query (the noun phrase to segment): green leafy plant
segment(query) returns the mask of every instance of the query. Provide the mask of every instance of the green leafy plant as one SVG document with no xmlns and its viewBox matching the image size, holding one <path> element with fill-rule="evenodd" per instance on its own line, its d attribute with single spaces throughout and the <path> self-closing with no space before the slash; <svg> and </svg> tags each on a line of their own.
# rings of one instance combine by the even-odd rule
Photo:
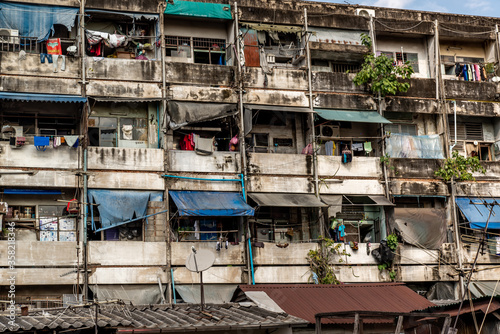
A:
<svg viewBox="0 0 500 334">
<path fill-rule="evenodd" d="M 389 154 L 387 152 L 385 155 L 380 157 L 380 162 L 385 165 L 386 165 L 386 167 L 393 171 L 394 171 L 395 174 L 398 174 L 398 171 L 395 171 L 395 167 L 390 165 L 390 158 L 391 158 Z"/>
<path fill-rule="evenodd" d="M 343 256 L 352 256 L 340 247 L 342 247 L 342 243 L 336 243 L 331 239 L 322 237 L 320 244 L 319 249 L 315 250 L 309 250 L 307 257 L 306 257 L 309 263 L 311 272 L 311 276 L 309 280 L 312 282 L 314 279 L 314 275 L 316 275 L 319 284 L 340 284 L 340 282 L 337 278 L 334 272 L 334 262 L 343 263 L 344 261 Z"/>
<path fill-rule="evenodd" d="M 375 93 L 379 93 L 383 96 L 390 95 L 394 95 L 398 92 L 407 92 L 410 87 L 410 83 L 398 81 L 398 78 L 409 79 L 414 72 L 413 68 L 408 61 L 400 66 L 396 66 L 393 64 L 393 60 L 384 55 L 376 56 L 373 54 L 369 54 L 364 57 L 364 62 L 360 71 L 356 75 L 353 80 L 356 86 L 367 84 L 370 90 Z"/>
<path fill-rule="evenodd" d="M 362 33 L 360 36 L 361 41 L 362 45 L 366 46 L 370 48 L 371 48 L 372 44 L 372 41 L 369 35 L 365 33 Z"/>
<path fill-rule="evenodd" d="M 448 181 L 453 178 L 462 181 L 474 181 L 475 179 L 472 173 L 479 172 L 485 175 L 486 171 L 485 168 L 481 165 L 480 161 L 477 156 L 473 157 L 465 157 L 461 155 L 456 151 L 453 150 L 452 157 L 445 160 L 443 167 L 439 168 L 435 173 L 436 177 L 441 177 L 444 181 Z"/>
<path fill-rule="evenodd" d="M 393 252 L 396 251 L 396 250 L 398 246 L 398 239 L 397 235 L 393 233 L 387 236 L 387 244 L 388 246 Z"/>
</svg>

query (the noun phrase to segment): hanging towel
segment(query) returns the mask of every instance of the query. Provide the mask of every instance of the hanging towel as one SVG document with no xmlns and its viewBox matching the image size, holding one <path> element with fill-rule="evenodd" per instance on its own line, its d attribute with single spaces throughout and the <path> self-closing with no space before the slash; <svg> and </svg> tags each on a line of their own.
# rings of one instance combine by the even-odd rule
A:
<svg viewBox="0 0 500 334">
<path fill-rule="evenodd" d="M 79 140 L 79 136 L 71 136 L 67 135 L 69 136 L 64 136 L 64 138 L 69 147 L 78 147 Z"/>
<path fill-rule="evenodd" d="M 481 78 L 479 66 L 478 64 L 474 64 L 475 71 L 476 75 L 476 81 L 481 81 Z"/>
<path fill-rule="evenodd" d="M 34 139 L 34 145 L 38 151 L 45 151 L 46 149 L 50 144 L 50 137 L 39 136 L 35 136 Z"/>
<path fill-rule="evenodd" d="M 467 66 L 466 63 L 463 67 L 463 76 L 465 81 L 468 81 L 468 77 Z"/>
<path fill-rule="evenodd" d="M 364 142 L 364 149 L 367 154 L 369 154 L 372 150 L 372 143 L 370 142 Z"/>
<path fill-rule="evenodd" d="M 327 156 L 331 156 L 333 155 L 334 147 L 334 142 L 332 141 L 328 141 L 326 142 L 325 143 L 325 153 Z"/>
<path fill-rule="evenodd" d="M 53 142 L 53 147 L 56 148 L 60 146 L 61 144 L 61 137 L 54 137 Z"/>
<path fill-rule="evenodd" d="M 353 143 L 352 146 L 352 150 L 355 151 L 363 151 L 363 143 Z"/>
</svg>

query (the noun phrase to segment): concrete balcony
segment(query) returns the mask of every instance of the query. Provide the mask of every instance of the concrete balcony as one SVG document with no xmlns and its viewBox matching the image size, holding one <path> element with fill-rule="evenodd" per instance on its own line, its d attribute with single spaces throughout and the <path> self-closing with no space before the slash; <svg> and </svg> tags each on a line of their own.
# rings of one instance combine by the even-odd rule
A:
<svg viewBox="0 0 500 334">
<path fill-rule="evenodd" d="M 104 147 L 88 147 L 88 170 L 112 170 L 135 171 L 164 171 L 164 153 L 163 149 L 141 148 L 126 148 Z"/>
<path fill-rule="evenodd" d="M 196 154 L 194 151 L 168 150 L 168 171 L 176 173 L 179 172 L 207 173 L 241 173 L 240 167 L 241 163 L 241 158 L 239 153 L 226 151 L 216 151 L 212 154 L 207 156 Z"/>
<path fill-rule="evenodd" d="M 311 275 L 309 265 L 306 258 L 309 251 L 318 249 L 318 243 L 308 243 L 290 244 L 285 248 L 281 248 L 272 243 L 264 243 L 264 248 L 254 248 L 253 252 L 254 256 L 255 276 L 256 283 L 308 283 Z M 448 244 L 443 244 L 441 250 L 425 250 L 409 245 L 400 244 L 397 253 L 395 263 L 399 265 L 397 281 L 410 282 L 431 282 L 436 280 L 449 281 L 457 280 L 456 276 L 451 276 L 447 274 L 455 273 L 453 265 L 456 262 L 452 247 Z M 377 266 L 378 264 L 373 256 L 367 252 L 367 244 L 359 243 L 359 250 L 353 250 L 346 244 L 341 244 L 341 249 L 351 256 L 338 256 L 334 261 L 342 260 L 342 262 L 333 263 L 335 274 L 340 281 L 345 283 L 366 282 L 386 282 L 391 281 L 386 272 L 380 272 Z M 452 266 L 444 265 L 438 261 L 440 255 Z M 378 248 L 378 244 L 371 244 L 370 251 Z"/>
<path fill-rule="evenodd" d="M 235 67 L 231 66 L 215 65 L 204 64 L 184 63 L 166 62 L 166 78 L 167 82 L 177 84 L 188 84 L 214 86 L 223 86 L 227 87 L 232 85 L 234 83 Z M 161 74 L 161 67 L 158 72 Z"/>
<path fill-rule="evenodd" d="M 66 67 L 64 71 L 61 70 L 61 59 L 58 60 L 57 67 L 45 60 L 45 63 L 40 63 L 40 54 L 32 54 L 28 53 L 25 60 L 20 60 L 18 52 L 0 52 L 0 85 L 2 91 L 7 91 L 31 93 L 59 94 L 76 95 L 81 95 L 81 86 L 78 81 L 81 80 L 81 59 L 67 56 L 66 59 Z"/>
<path fill-rule="evenodd" d="M 162 70 L 160 61 L 148 60 L 123 59 L 121 58 L 99 58 L 85 57 L 85 62 L 87 77 L 91 80 L 93 79 L 98 80 L 102 79 L 106 80 L 125 81 L 150 82 L 161 82 L 161 76 Z"/>
<path fill-rule="evenodd" d="M 0 164 L 2 168 L 15 167 L 15 168 L 60 169 L 78 169 L 81 157 L 81 147 L 75 148 L 67 146 L 62 146 L 55 148 L 51 146 L 47 147 L 45 151 L 38 151 L 33 144 L 33 138 L 28 137 L 26 145 L 16 148 L 11 147 L 8 142 L 0 142 L 0 158 L 1 162 Z"/>
<path fill-rule="evenodd" d="M 171 263 L 174 270 L 174 279 L 176 284 L 199 284 L 199 274 L 190 271 L 185 268 L 186 259 L 191 250 L 191 246 L 195 246 L 197 250 L 204 249 L 212 251 L 215 255 L 215 262 L 213 266 L 202 274 L 204 283 L 210 283 L 235 284 L 246 283 L 243 278 L 246 267 L 245 252 L 245 244 L 240 242 L 238 245 L 229 244 L 226 250 L 224 246 L 220 251 L 215 251 L 216 242 L 212 241 L 202 241 L 200 242 L 173 242 L 171 245 Z"/>
</svg>

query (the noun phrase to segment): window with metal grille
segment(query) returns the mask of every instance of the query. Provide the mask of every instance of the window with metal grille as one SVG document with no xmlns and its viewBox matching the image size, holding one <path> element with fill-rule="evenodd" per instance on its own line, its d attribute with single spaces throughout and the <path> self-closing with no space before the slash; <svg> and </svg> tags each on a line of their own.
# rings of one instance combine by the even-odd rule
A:
<svg viewBox="0 0 500 334">
<path fill-rule="evenodd" d="M 399 123 L 394 123 L 392 124 L 388 124 L 384 126 L 385 131 L 387 132 L 408 135 L 416 136 L 417 134 L 417 128 L 415 124 Z"/>
<path fill-rule="evenodd" d="M 406 62 L 408 61 L 412 67 L 415 73 L 419 73 L 419 71 L 418 54 L 416 53 L 397 52 L 381 51 L 380 54 L 386 56 L 391 59 L 395 61 L 397 65 L 401 65 Z"/>
<path fill-rule="evenodd" d="M 216 64 L 225 65 L 226 41 L 223 39 L 203 38 L 193 37 L 171 36 L 165 36 L 165 42 L 166 48 L 170 50 L 170 55 L 167 50 L 167 55 L 175 57 L 185 57 L 190 58 L 194 55 L 194 62 L 197 63 Z"/>
<path fill-rule="evenodd" d="M 457 140 L 474 140 L 483 141 L 484 139 L 483 128 L 482 123 L 469 122 L 465 122 L 461 123 L 457 122 L 456 127 L 457 136 Z M 453 139 L 455 138 L 455 125 L 452 118 L 449 123 L 449 130 L 450 138 Z"/>
<path fill-rule="evenodd" d="M 350 72 L 348 73 L 358 73 L 361 69 L 361 65 L 359 64 L 339 63 L 331 63 L 331 66 L 332 72 L 344 73 L 348 71 Z"/>
</svg>

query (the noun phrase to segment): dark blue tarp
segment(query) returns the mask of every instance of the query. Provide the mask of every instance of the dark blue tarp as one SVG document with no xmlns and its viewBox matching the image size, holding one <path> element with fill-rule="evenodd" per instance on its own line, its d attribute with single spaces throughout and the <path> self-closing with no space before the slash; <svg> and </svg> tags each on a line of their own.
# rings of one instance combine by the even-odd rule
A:
<svg viewBox="0 0 500 334">
<path fill-rule="evenodd" d="M 0 28 L 14 29 L 19 31 L 19 36 L 37 38 L 38 41 L 43 41 L 50 37 L 54 29 L 54 24 L 64 25 L 70 31 L 75 24 L 75 20 L 79 9 L 75 8 L 43 5 L 37 5 L 14 3 L 0 2 Z"/>
<path fill-rule="evenodd" d="M 169 193 L 176 205 L 179 211 L 179 216 L 254 216 L 254 209 L 245 202 L 241 194 L 234 192 L 220 192 L 198 191 L 169 191 Z"/>
<path fill-rule="evenodd" d="M 61 191 L 60 190 L 56 190 L 36 189 L 4 189 L 4 194 L 26 195 L 60 195 Z"/>
<path fill-rule="evenodd" d="M 487 199 L 480 198 L 456 197 L 456 203 L 460 210 L 466 218 L 470 224 L 470 228 L 484 229 L 490 213 L 491 205 L 486 205 L 483 203 L 493 203 L 495 200 L 498 204 L 500 202 L 500 198 L 485 198 Z M 500 204 L 499 204 L 493 205 L 493 210 L 489 220 L 488 229 L 500 229 Z"/>
<path fill-rule="evenodd" d="M 136 218 L 140 218 L 146 215 L 148 201 L 163 201 L 163 191 L 141 191 L 119 190 L 88 189 L 88 195 L 89 203 L 93 203 L 98 204 L 98 209 L 100 217 L 101 228 L 105 228 L 114 226 L 125 221 L 131 220 Z"/>
<path fill-rule="evenodd" d="M 28 102 L 62 102 L 79 103 L 83 103 L 87 101 L 87 98 L 79 96 L 73 95 L 66 95 L 44 94 L 27 93 L 9 92 L 0 92 L 0 99 L 21 101 Z"/>
</svg>

